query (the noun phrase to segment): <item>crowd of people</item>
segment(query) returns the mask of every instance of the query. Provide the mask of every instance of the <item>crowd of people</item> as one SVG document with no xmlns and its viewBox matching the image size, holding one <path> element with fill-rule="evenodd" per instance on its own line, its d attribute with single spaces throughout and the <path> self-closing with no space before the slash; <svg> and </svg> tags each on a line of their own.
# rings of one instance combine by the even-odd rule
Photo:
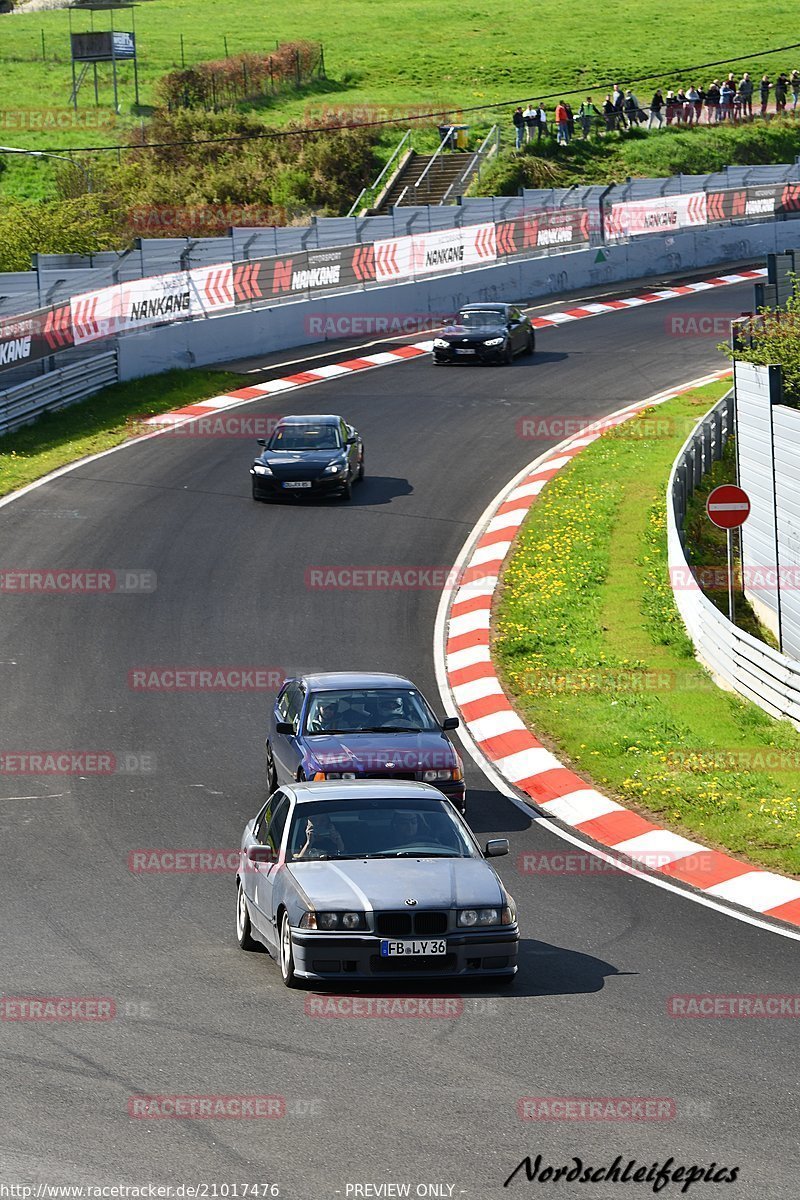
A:
<svg viewBox="0 0 800 1200">
<path fill-rule="evenodd" d="M 703 124 L 737 123 L 771 115 L 770 106 L 772 101 L 775 115 L 796 114 L 800 97 L 800 71 L 794 69 L 788 74 L 781 71 L 774 81 L 765 73 L 758 83 L 745 71 L 739 79 L 731 72 L 723 82 L 717 79 L 704 87 L 695 85 L 663 91 L 657 87 L 648 106 L 644 106 L 632 89 L 625 90 L 618 84 L 597 104 L 587 95 L 575 115 L 568 101 L 560 100 L 554 109 L 552 126 L 544 106 L 533 102 L 513 112 L 516 151 L 553 133 L 559 145 L 566 145 L 575 135 L 576 125 L 585 140 L 594 132 L 611 132 L 645 125 L 648 129 Z"/>
</svg>

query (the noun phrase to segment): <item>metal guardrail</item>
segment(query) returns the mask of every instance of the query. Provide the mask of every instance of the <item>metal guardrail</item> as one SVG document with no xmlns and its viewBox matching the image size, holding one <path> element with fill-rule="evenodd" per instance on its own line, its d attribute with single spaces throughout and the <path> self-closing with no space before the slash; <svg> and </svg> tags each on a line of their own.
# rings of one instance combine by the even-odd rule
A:
<svg viewBox="0 0 800 1200">
<path fill-rule="evenodd" d="M 117 350 L 112 350 L 72 364 L 25 383 L 19 384 L 0 392 L 0 436 L 30 424 L 43 413 L 56 411 L 78 402 L 118 381 Z"/>
<path fill-rule="evenodd" d="M 733 430 L 734 394 L 732 389 L 695 427 L 674 463 L 667 490 L 668 565 L 676 603 L 699 657 L 717 679 L 777 718 L 787 718 L 800 729 L 800 664 L 732 624 L 700 589 L 686 556 L 683 526 L 689 497 L 713 463 L 721 458 L 727 440 Z"/>
</svg>

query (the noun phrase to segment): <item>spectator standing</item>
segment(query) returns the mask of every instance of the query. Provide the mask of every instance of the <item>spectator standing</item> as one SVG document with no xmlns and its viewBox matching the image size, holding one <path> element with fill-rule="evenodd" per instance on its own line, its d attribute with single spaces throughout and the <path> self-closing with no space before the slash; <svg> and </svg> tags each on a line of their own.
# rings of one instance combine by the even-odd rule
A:
<svg viewBox="0 0 800 1200">
<path fill-rule="evenodd" d="M 800 71 L 796 70 L 792 70 L 789 81 L 789 85 L 792 93 L 793 101 L 793 115 L 795 115 L 798 103 L 800 99 Z"/>
<path fill-rule="evenodd" d="M 718 81 L 714 81 L 708 88 L 706 94 L 706 107 L 709 124 L 714 124 L 718 122 L 719 118 L 720 94 L 720 89 Z"/>
<path fill-rule="evenodd" d="M 538 119 L 536 127 L 537 131 L 537 143 L 541 141 L 543 135 L 547 134 L 547 114 L 545 109 L 543 106 L 539 106 L 537 114 Z"/>
<path fill-rule="evenodd" d="M 585 100 L 581 105 L 579 111 L 579 119 L 582 130 L 582 136 L 584 140 L 588 139 L 590 132 L 595 121 L 600 115 L 599 111 L 593 103 L 591 96 L 587 96 Z"/>
<path fill-rule="evenodd" d="M 567 112 L 568 138 L 570 141 L 574 138 L 575 130 L 575 123 L 572 108 L 568 102 L 564 102 L 564 106 Z"/>
<path fill-rule="evenodd" d="M 699 92 L 695 86 L 692 84 L 686 93 L 687 104 L 685 110 L 685 121 L 687 125 L 692 125 L 696 117 L 699 121 Z"/>
<path fill-rule="evenodd" d="M 741 98 L 741 110 L 742 116 L 747 118 L 752 119 L 752 104 L 753 84 L 747 71 L 743 75 L 738 87 L 738 91 Z"/>
<path fill-rule="evenodd" d="M 625 94 L 624 103 L 624 112 L 629 128 L 635 127 L 638 121 L 637 108 L 636 100 L 631 91 L 627 90 Z"/>
<path fill-rule="evenodd" d="M 681 86 L 675 94 L 675 119 L 677 124 L 682 125 L 686 122 L 686 114 L 689 106 L 685 92 Z"/>
<path fill-rule="evenodd" d="M 767 109 L 769 98 L 769 94 L 771 90 L 771 83 L 767 74 L 764 74 L 760 83 L 760 114 L 763 118 L 767 116 Z"/>
<path fill-rule="evenodd" d="M 525 131 L 525 139 L 526 143 L 530 143 L 532 139 L 534 127 L 538 122 L 538 115 L 537 110 L 529 102 L 522 114 Z"/>
<path fill-rule="evenodd" d="M 605 128 L 606 132 L 612 132 L 616 124 L 616 109 L 611 94 L 607 94 L 602 106 L 605 123 Z"/>
<path fill-rule="evenodd" d="M 733 111 L 733 102 L 735 94 L 735 89 L 727 79 L 721 87 L 720 96 L 720 120 L 725 121 L 730 119 Z"/>
<path fill-rule="evenodd" d="M 779 116 L 783 114 L 785 110 L 787 98 L 789 80 L 783 71 L 778 76 L 775 83 L 775 92 L 776 112 Z"/>
<path fill-rule="evenodd" d="M 566 105 L 562 99 L 555 108 L 555 117 L 558 145 L 568 145 L 569 139 L 569 120 Z"/>
<path fill-rule="evenodd" d="M 664 98 L 661 90 L 657 88 L 652 98 L 650 108 L 650 113 L 648 125 L 648 129 L 651 129 L 656 122 L 660 129 L 663 125 L 663 120 L 662 111 L 664 107 Z"/>
<path fill-rule="evenodd" d="M 676 113 L 676 103 L 675 96 L 672 90 L 668 90 L 665 99 L 665 106 L 666 122 L 667 126 L 671 125 L 675 119 Z"/>
<path fill-rule="evenodd" d="M 734 95 L 732 105 L 732 118 L 734 124 L 738 124 L 742 120 L 743 106 L 743 102 L 741 94 L 737 89 Z"/>
<path fill-rule="evenodd" d="M 615 83 L 612 97 L 615 109 L 615 127 L 620 130 L 625 127 L 624 108 L 625 95 Z"/>
<path fill-rule="evenodd" d="M 525 122 L 522 107 L 518 106 L 513 113 L 512 119 L 515 130 L 515 150 L 519 151 L 522 144 L 525 128 Z"/>
<path fill-rule="evenodd" d="M 696 88 L 697 95 L 697 99 L 695 103 L 695 119 L 697 124 L 699 124 L 701 120 L 702 112 L 705 99 L 705 91 L 701 88 Z"/>
</svg>

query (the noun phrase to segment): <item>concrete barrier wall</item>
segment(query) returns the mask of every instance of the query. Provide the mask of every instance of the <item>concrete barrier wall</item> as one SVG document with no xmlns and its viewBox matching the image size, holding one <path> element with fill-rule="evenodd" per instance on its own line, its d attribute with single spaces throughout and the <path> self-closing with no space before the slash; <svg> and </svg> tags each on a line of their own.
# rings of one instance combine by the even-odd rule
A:
<svg viewBox="0 0 800 1200">
<path fill-rule="evenodd" d="M 542 258 L 521 259 L 447 276 L 334 295 L 156 328 L 119 337 L 120 379 L 130 379 L 171 369 L 214 364 L 319 343 L 321 335 L 313 329 L 310 317 L 449 313 L 468 302 L 506 299 L 531 301 L 572 291 L 712 267 L 734 262 L 754 261 L 771 252 L 780 252 L 800 242 L 800 230 L 792 221 L 689 230 L 644 238 L 602 248 L 605 261 L 597 262 L 598 250 L 594 248 Z"/>
</svg>

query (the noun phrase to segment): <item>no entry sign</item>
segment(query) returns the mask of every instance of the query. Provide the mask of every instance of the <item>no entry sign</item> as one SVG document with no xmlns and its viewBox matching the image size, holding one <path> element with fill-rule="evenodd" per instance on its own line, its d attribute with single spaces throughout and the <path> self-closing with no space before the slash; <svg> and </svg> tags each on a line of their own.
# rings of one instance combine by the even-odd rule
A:
<svg viewBox="0 0 800 1200">
<path fill-rule="evenodd" d="M 751 507 L 749 498 L 746 492 L 738 486 L 726 484 L 716 487 L 708 497 L 706 506 L 709 519 L 717 526 L 724 529 L 732 529 L 741 526 L 746 520 L 750 512 Z"/>
</svg>

